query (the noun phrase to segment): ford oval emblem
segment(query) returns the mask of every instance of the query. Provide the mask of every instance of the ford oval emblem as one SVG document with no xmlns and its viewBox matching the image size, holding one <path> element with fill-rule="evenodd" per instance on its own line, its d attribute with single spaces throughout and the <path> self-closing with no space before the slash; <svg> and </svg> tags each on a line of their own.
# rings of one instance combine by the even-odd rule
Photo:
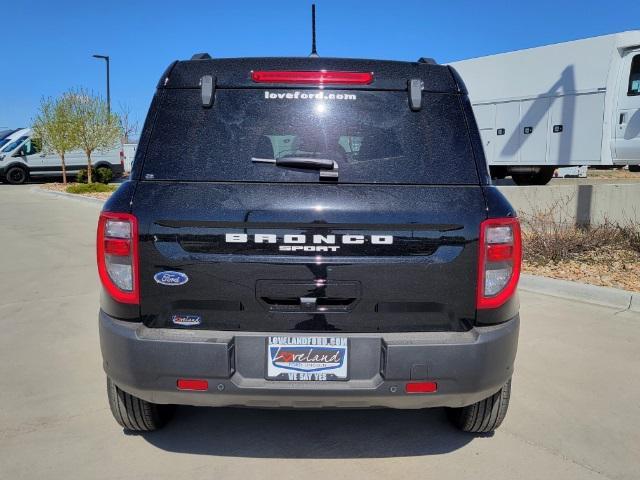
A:
<svg viewBox="0 0 640 480">
<path fill-rule="evenodd" d="M 164 271 L 154 274 L 154 280 L 159 284 L 169 286 L 178 286 L 187 283 L 189 279 L 187 275 L 181 272 L 171 271 Z"/>
</svg>

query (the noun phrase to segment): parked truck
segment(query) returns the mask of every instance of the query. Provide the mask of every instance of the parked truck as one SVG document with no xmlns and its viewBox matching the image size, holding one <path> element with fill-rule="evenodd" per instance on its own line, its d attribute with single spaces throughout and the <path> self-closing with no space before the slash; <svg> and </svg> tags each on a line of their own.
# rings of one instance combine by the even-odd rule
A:
<svg viewBox="0 0 640 480">
<path fill-rule="evenodd" d="M 589 166 L 608 167 L 629 165 L 630 170 L 640 170 L 640 31 L 630 31 L 455 62 L 451 63 L 465 80 L 479 127 L 491 174 L 496 179 L 510 175 L 519 185 L 546 184 L 552 177 L 555 169 L 564 166 Z"/>
</svg>

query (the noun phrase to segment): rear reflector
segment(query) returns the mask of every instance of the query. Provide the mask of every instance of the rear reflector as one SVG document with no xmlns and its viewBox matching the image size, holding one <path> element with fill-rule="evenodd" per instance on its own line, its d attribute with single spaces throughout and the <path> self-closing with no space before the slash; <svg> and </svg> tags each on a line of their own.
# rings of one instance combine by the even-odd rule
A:
<svg viewBox="0 0 640 480">
<path fill-rule="evenodd" d="M 496 245 L 490 244 L 487 248 L 487 260 L 491 262 L 496 262 L 501 261 L 508 260 L 512 257 L 513 253 L 513 245 Z"/>
<path fill-rule="evenodd" d="M 437 391 L 437 382 L 412 382 L 405 385 L 405 392 L 409 394 L 420 393 L 433 393 Z"/>
<path fill-rule="evenodd" d="M 369 72 L 353 72 L 331 71 L 321 70 L 323 71 L 253 71 L 251 74 L 253 82 L 260 83 L 286 84 L 343 85 L 366 85 L 372 83 L 373 79 L 373 73 Z"/>
<path fill-rule="evenodd" d="M 130 244 L 129 240 L 119 239 L 112 239 L 106 238 L 104 241 L 104 253 L 106 254 L 120 256 L 128 256 L 130 253 Z"/>
<path fill-rule="evenodd" d="M 203 391 L 208 390 L 208 380 L 192 379 L 177 379 L 177 386 L 178 390 Z"/>
</svg>

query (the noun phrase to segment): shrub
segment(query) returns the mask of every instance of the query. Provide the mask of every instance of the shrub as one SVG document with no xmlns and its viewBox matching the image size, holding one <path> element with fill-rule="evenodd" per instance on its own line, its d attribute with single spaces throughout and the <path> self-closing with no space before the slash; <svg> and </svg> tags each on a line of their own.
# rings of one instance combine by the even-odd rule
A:
<svg viewBox="0 0 640 480">
<path fill-rule="evenodd" d="M 96 173 L 97 181 L 101 183 L 106 184 L 110 183 L 113 177 L 113 173 L 111 169 L 105 167 L 101 167 L 96 170 Z"/>
<path fill-rule="evenodd" d="M 109 192 L 113 192 L 117 187 L 114 185 L 107 185 L 100 183 L 92 183 L 90 184 L 77 184 L 68 186 L 65 190 L 69 193 L 76 194 L 92 193 Z"/>
<path fill-rule="evenodd" d="M 631 223 L 623 226 L 606 220 L 597 225 L 576 225 L 565 215 L 567 206 L 572 199 L 568 198 L 557 202 L 545 210 L 534 208 L 531 214 L 521 216 L 523 247 L 523 256 L 526 260 L 539 264 L 555 263 L 565 260 L 573 259 L 580 260 L 582 254 L 609 247 L 620 249 L 640 251 L 640 223 Z"/>
<path fill-rule="evenodd" d="M 111 169 L 105 167 L 101 167 L 93 171 L 93 181 L 101 183 L 106 184 L 110 183 L 113 178 L 113 173 Z M 87 183 L 87 169 L 82 169 L 78 171 L 76 179 L 76 183 Z"/>
<path fill-rule="evenodd" d="M 620 228 L 621 234 L 626 242 L 628 243 L 629 247 L 639 253 L 640 253 L 640 223 L 634 222 L 621 227 Z"/>
<path fill-rule="evenodd" d="M 76 182 L 79 183 L 87 183 L 87 173 L 86 169 L 82 169 L 78 171 L 76 178 Z"/>
<path fill-rule="evenodd" d="M 605 224 L 592 227 L 581 227 L 569 224 L 562 224 L 557 222 L 547 223 L 539 223 L 526 220 L 523 223 L 523 238 L 524 258 L 537 263 L 557 262 L 573 258 L 577 258 L 583 253 L 609 246 L 622 246 L 623 237 L 619 228 L 611 224 Z"/>
</svg>

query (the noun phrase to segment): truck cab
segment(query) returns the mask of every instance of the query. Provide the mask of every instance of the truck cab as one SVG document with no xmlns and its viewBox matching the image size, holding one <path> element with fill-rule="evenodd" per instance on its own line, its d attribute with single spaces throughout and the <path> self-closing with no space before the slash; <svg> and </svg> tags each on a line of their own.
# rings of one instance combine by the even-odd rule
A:
<svg viewBox="0 0 640 480">
<path fill-rule="evenodd" d="M 613 146 L 614 164 L 629 164 L 632 171 L 639 171 L 640 159 L 640 46 L 624 51 L 620 62 L 620 73 L 617 83 L 618 84 L 613 122 L 615 126 L 613 134 Z"/>
</svg>

